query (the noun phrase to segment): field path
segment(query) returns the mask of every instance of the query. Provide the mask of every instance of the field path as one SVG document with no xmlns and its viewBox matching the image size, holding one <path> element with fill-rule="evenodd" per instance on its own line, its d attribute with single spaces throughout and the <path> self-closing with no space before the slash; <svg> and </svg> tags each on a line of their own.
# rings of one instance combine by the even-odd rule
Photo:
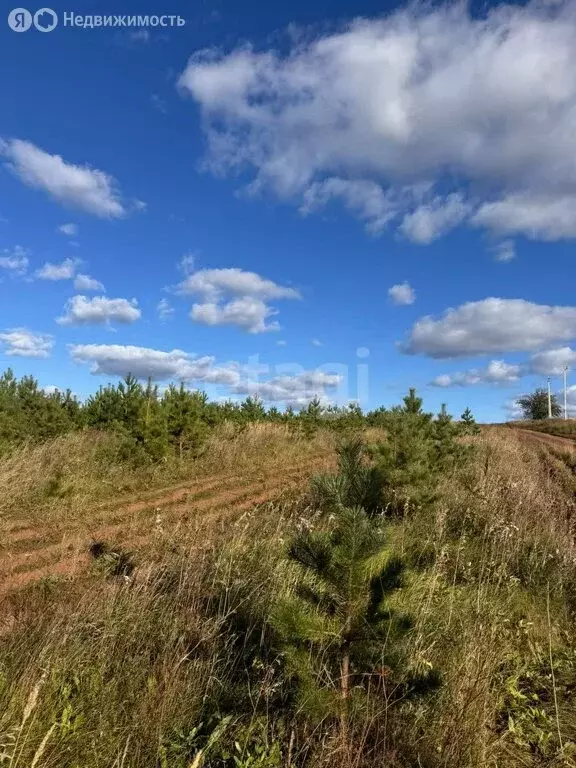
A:
<svg viewBox="0 0 576 768">
<path fill-rule="evenodd" d="M 133 494 L 126 498 L 99 505 L 88 513 L 81 530 L 64 531 L 53 526 L 30 526 L 24 521 L 14 523 L 4 532 L 0 546 L 0 598 L 37 580 L 52 576 L 74 576 L 85 570 L 89 560 L 88 548 L 92 542 L 102 541 L 136 552 L 156 537 L 168 531 L 175 537 L 197 536 L 213 526 L 228 527 L 246 511 L 267 501 L 280 497 L 284 493 L 304 488 L 309 477 L 326 467 L 326 459 L 317 462 L 306 461 L 285 466 L 280 473 L 277 467 L 262 468 L 248 475 L 222 474 L 148 492 L 136 499 Z"/>
<path fill-rule="evenodd" d="M 576 450 L 576 441 L 570 438 L 550 434 L 538 431 L 521 428 L 515 428 L 515 433 L 520 436 L 521 440 L 524 435 L 526 440 L 533 442 L 538 442 L 543 443 L 551 447 L 555 447 L 561 450 Z"/>
</svg>

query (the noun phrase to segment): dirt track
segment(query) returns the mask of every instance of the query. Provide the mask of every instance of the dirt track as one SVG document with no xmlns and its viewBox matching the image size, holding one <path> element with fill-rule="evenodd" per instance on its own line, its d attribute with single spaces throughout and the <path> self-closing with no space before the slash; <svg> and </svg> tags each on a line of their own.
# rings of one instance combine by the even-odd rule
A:
<svg viewBox="0 0 576 768">
<path fill-rule="evenodd" d="M 40 579 L 51 576 L 73 576 L 83 571 L 88 563 L 88 546 L 95 541 L 103 541 L 137 551 L 156 537 L 168 531 L 183 538 L 201 535 L 203 530 L 227 527 L 245 511 L 303 485 L 309 476 L 321 468 L 308 462 L 285 467 L 281 472 L 269 470 L 249 479 L 231 475 L 221 475 L 148 493 L 139 499 L 130 498 L 103 506 L 94 511 L 82 534 L 62 533 L 49 526 L 29 527 L 24 523 L 13 525 L 3 538 L 0 548 L 0 597 Z"/>
<path fill-rule="evenodd" d="M 101 504 L 92 510 L 81 531 L 64 531 L 52 525 L 32 525 L 23 520 L 11 522 L 4 530 L 0 544 L 0 598 L 35 581 L 52 576 L 74 576 L 84 571 L 89 563 L 88 548 L 91 542 L 104 541 L 137 553 L 167 533 L 174 539 L 212 538 L 216 530 L 226 530 L 244 513 L 255 506 L 280 496 L 285 492 L 304 486 L 310 476 L 324 467 L 325 461 L 314 465 L 306 462 L 285 466 L 279 474 L 278 468 L 262 470 L 250 478 L 235 474 L 222 474 L 144 493 L 137 497 L 133 495 Z M 576 452 L 576 442 L 570 439 L 518 428 L 514 433 L 523 441 Z"/>
<path fill-rule="evenodd" d="M 515 433 L 522 438 L 532 442 L 536 441 L 542 443 L 564 450 L 576 451 L 576 443 L 573 439 L 549 434 L 537 431 L 521 428 L 523 429 L 515 429 Z"/>
</svg>

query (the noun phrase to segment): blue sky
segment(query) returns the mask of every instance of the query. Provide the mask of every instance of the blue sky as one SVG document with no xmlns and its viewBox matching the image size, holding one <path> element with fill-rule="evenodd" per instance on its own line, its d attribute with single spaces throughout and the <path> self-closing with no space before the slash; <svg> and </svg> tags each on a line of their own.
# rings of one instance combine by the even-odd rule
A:
<svg viewBox="0 0 576 768">
<path fill-rule="evenodd" d="M 315 393 L 340 402 L 359 398 L 364 408 L 397 403 L 410 385 L 419 389 L 429 410 L 444 402 L 457 414 L 469 404 L 481 421 L 501 421 L 510 415 L 507 404 L 552 376 L 557 388 L 562 367 L 575 361 L 576 313 L 572 264 L 576 229 L 576 2 L 483 8 L 437 5 L 428 9 L 370 2 L 242 3 L 206 1 L 169 7 L 139 2 L 138 14 L 179 14 L 187 24 L 168 29 L 63 28 L 63 14 L 131 14 L 131 6 L 103 8 L 101 4 L 53 5 L 61 21 L 53 32 L 0 30 L 0 70 L 6 106 L 0 124 L 0 365 L 36 375 L 43 386 L 69 387 L 82 396 L 127 370 L 165 382 L 178 378 L 219 397 L 258 392 L 270 402 L 300 404 Z"/>
</svg>

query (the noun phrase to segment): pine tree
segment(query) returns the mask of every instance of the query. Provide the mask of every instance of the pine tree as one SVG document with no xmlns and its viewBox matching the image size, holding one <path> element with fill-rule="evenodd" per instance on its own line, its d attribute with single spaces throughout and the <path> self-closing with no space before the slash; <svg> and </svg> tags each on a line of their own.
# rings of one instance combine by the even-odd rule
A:
<svg viewBox="0 0 576 768">
<path fill-rule="evenodd" d="M 405 412 L 418 415 L 422 413 L 422 399 L 417 397 L 415 393 L 417 391 L 413 388 L 409 388 L 409 394 L 403 398 Z"/>
<path fill-rule="evenodd" d="M 208 433 L 208 426 L 204 417 L 207 398 L 205 393 L 187 391 L 182 382 L 178 388 L 171 384 L 165 394 L 162 403 L 167 421 L 167 428 L 170 441 L 175 447 L 181 461 L 185 451 L 191 451 L 195 456 L 199 453 Z"/>
<path fill-rule="evenodd" d="M 441 478 L 463 464 L 471 454 L 471 447 L 461 445 L 458 440 L 459 429 L 443 405 L 436 419 L 422 410 L 422 400 L 416 396 L 415 390 L 411 389 L 408 396 L 404 397 L 404 407 L 394 408 L 385 414 L 383 425 L 386 431 L 386 438 L 370 449 L 383 480 L 383 491 L 385 502 L 391 512 L 401 512 L 408 505 L 419 507 L 428 505 L 436 498 L 438 485 Z"/>
<path fill-rule="evenodd" d="M 323 414 L 323 409 L 320 401 L 318 397 L 314 397 L 309 403 L 307 407 L 300 412 L 300 421 L 303 434 L 308 439 L 312 439 L 316 434 L 320 426 Z"/>
<path fill-rule="evenodd" d="M 281 419 L 281 414 L 279 410 L 276 406 L 273 406 L 268 409 L 267 415 L 267 419 L 273 422 L 279 422 Z"/>
<path fill-rule="evenodd" d="M 166 420 L 159 398 L 157 386 L 149 379 L 144 389 L 135 377 L 129 374 L 116 386 L 110 385 L 100 390 L 88 399 L 83 409 L 83 419 L 87 425 L 116 432 L 122 439 L 122 454 L 136 462 L 156 461 L 165 457 L 168 449 L 168 438 Z"/>
<path fill-rule="evenodd" d="M 262 401 L 257 395 L 253 397 L 249 396 L 240 404 L 240 410 L 244 421 L 250 423 L 264 420 L 266 416 L 266 410 Z"/>
<path fill-rule="evenodd" d="M 36 378 L 29 376 L 25 376 L 18 380 L 9 368 L 0 378 L 0 452 L 8 451 L 11 446 L 27 441 L 41 441 L 55 437 L 78 427 L 81 423 L 79 404 L 69 391 L 65 394 L 58 391 L 48 393 L 41 389 Z"/>
<path fill-rule="evenodd" d="M 460 433 L 458 425 L 454 423 L 452 418 L 447 411 L 446 404 L 441 404 L 441 410 L 434 423 L 434 433 L 435 447 L 433 459 L 433 468 L 436 473 L 446 474 L 462 464 L 465 458 L 467 449 L 459 443 L 457 439 Z"/>
<path fill-rule="evenodd" d="M 401 512 L 408 503 L 418 506 L 426 505 L 434 499 L 437 482 L 434 464 L 435 454 L 434 426 L 431 414 L 422 412 L 422 399 L 415 397 L 415 390 L 411 389 L 409 395 L 404 398 L 405 407 L 392 409 L 386 416 L 385 424 L 386 438 L 371 448 L 372 455 L 383 477 L 385 503 L 391 512 Z"/>
<path fill-rule="evenodd" d="M 331 530 L 299 533 L 289 547 L 289 559 L 297 565 L 297 580 L 295 589 L 277 605 L 272 618 L 273 625 L 284 645 L 288 671 L 296 681 L 300 706 L 311 715 L 320 718 L 338 716 L 344 747 L 349 743 L 351 717 L 381 685 L 389 695 L 405 696 L 416 690 L 423 691 L 438 684 L 437 674 L 410 677 L 407 671 L 407 661 L 402 651 L 402 640 L 412 625 L 409 617 L 396 612 L 389 604 L 390 596 L 401 586 L 404 564 L 388 550 L 381 517 L 368 517 L 362 507 L 340 507 L 332 511 L 333 523 Z"/>
<path fill-rule="evenodd" d="M 467 407 L 460 417 L 460 425 L 462 434 L 469 435 L 474 435 L 480 433 L 480 429 L 476 422 L 474 417 L 469 407 Z"/>
<path fill-rule="evenodd" d="M 382 509 L 384 502 L 383 492 L 384 484 L 381 470 L 369 462 L 366 447 L 360 438 L 343 441 L 337 448 L 338 466 L 337 473 L 324 474 L 314 477 L 311 482 L 311 490 L 312 502 L 315 507 L 331 511 L 343 507 L 353 507 L 360 506 L 370 515 L 376 514 Z"/>
<path fill-rule="evenodd" d="M 380 407 L 366 414 L 366 421 L 369 426 L 382 427 L 386 424 L 389 417 L 389 412 L 384 406 L 380 406 Z"/>
<path fill-rule="evenodd" d="M 122 425 L 123 419 L 122 396 L 118 388 L 111 385 L 100 387 L 95 394 L 90 396 L 84 404 L 83 413 L 86 425 L 100 429 L 111 429 L 118 428 Z"/>
<path fill-rule="evenodd" d="M 144 409 L 149 406 L 149 402 L 139 382 L 132 374 L 128 374 L 118 385 L 118 390 L 120 394 L 122 421 L 123 425 L 128 432 L 140 441 L 141 437 L 142 425 L 145 418 Z"/>
<path fill-rule="evenodd" d="M 152 460 L 157 461 L 166 457 L 169 447 L 166 413 L 159 398 L 158 388 L 149 378 L 143 394 L 143 401 L 140 407 L 140 416 L 138 421 L 136 439 L 140 441 L 146 453 Z"/>
</svg>

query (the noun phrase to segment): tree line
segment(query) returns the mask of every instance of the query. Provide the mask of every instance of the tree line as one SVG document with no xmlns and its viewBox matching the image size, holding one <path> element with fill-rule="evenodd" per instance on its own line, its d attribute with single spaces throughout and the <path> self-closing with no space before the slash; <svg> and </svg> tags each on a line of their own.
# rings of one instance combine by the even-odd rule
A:
<svg viewBox="0 0 576 768">
<path fill-rule="evenodd" d="M 144 385 L 130 374 L 118 383 L 102 386 L 82 402 L 70 390 L 46 392 L 33 376 L 23 376 L 19 380 L 9 368 L 0 378 L 0 454 L 26 442 L 41 442 L 77 430 L 87 429 L 110 430 L 123 437 L 127 455 L 144 460 L 158 460 L 170 455 L 178 457 L 199 453 L 211 430 L 224 423 L 235 425 L 238 430 L 257 422 L 284 423 L 305 437 L 312 437 L 320 426 L 345 432 L 367 426 L 387 427 L 397 419 L 404 408 L 381 408 L 365 413 L 355 402 L 345 406 L 330 405 L 325 408 L 317 397 L 298 411 L 289 406 L 284 411 L 275 406 L 267 407 L 258 396 L 249 396 L 240 402 L 229 401 L 219 402 L 210 401 L 204 392 L 172 384 L 162 391 L 150 380 Z M 467 408 L 460 419 L 459 430 L 472 433 L 476 427 L 471 411 Z M 408 398 L 410 408 L 421 402 L 412 389 Z M 444 408 L 437 418 L 440 423 L 450 419 Z"/>
</svg>

